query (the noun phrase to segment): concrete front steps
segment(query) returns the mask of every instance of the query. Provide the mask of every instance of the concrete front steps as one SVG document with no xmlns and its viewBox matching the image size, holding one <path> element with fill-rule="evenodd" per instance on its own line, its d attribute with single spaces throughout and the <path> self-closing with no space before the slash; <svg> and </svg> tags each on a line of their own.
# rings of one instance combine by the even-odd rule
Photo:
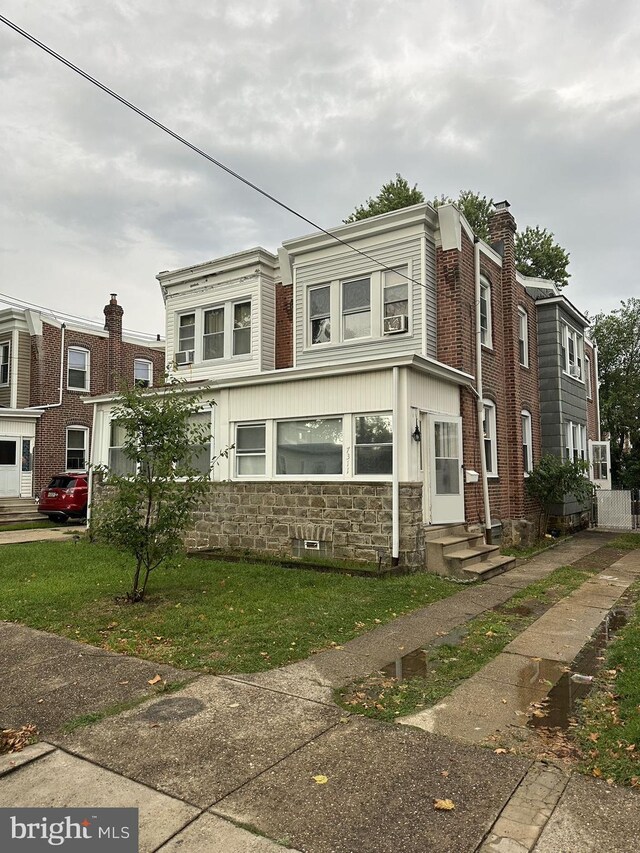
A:
<svg viewBox="0 0 640 853">
<path fill-rule="evenodd" d="M 40 521 L 46 520 L 46 517 L 37 512 L 37 504 L 33 498 L 26 498 L 11 497 L 7 498 L 0 498 L 0 529 L 5 525 L 25 522 Z"/>
<path fill-rule="evenodd" d="M 426 549 L 426 570 L 439 575 L 467 581 L 485 580 L 509 570 L 515 566 L 515 558 L 501 555 L 498 546 L 486 545 L 483 532 L 480 528 L 468 529 L 464 524 L 430 527 L 425 529 Z"/>
</svg>

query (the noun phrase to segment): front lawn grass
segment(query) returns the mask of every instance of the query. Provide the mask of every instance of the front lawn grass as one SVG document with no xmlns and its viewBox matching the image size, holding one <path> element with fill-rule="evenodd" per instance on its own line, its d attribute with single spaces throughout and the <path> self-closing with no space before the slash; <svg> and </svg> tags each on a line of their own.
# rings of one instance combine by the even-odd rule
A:
<svg viewBox="0 0 640 853">
<path fill-rule="evenodd" d="M 618 783 L 640 788 L 640 585 L 636 583 L 628 594 L 635 602 L 634 611 L 626 625 L 620 631 L 606 653 L 606 661 L 597 678 L 595 690 L 584 699 L 579 718 L 579 726 L 574 732 L 583 754 L 582 770 L 588 774 L 614 780 Z"/>
<path fill-rule="evenodd" d="M 460 586 L 431 574 L 421 573 L 382 580 L 247 563 L 229 563 L 189 558 L 180 559 L 172 568 L 161 567 L 151 575 L 147 601 L 134 605 L 117 602 L 116 597 L 125 595 L 133 578 L 132 558 L 109 547 L 84 541 L 54 541 L 1 546 L 0 555 L 0 620 L 15 621 L 108 649 L 180 667 L 218 673 L 265 670 L 307 657 L 313 651 L 337 645 L 395 617 L 457 592 Z"/>
<path fill-rule="evenodd" d="M 640 548 L 640 533 L 628 532 L 630 533 L 624 533 L 604 544 L 604 547 L 612 548 L 620 550 L 635 550 Z"/>
<path fill-rule="evenodd" d="M 461 633 L 454 631 L 457 642 L 453 643 L 434 644 L 425 650 L 425 674 L 403 680 L 378 672 L 335 693 L 337 702 L 350 711 L 381 720 L 390 721 L 434 705 L 501 652 L 505 646 L 547 609 L 581 585 L 594 574 L 594 570 L 580 570 L 569 566 L 556 569 L 545 578 L 522 589 L 506 602 L 468 622 Z"/>
</svg>

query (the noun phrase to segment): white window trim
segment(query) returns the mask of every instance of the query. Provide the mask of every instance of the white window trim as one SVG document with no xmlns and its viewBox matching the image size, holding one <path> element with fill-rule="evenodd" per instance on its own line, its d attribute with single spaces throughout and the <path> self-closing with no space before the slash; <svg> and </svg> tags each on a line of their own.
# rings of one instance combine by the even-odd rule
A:
<svg viewBox="0 0 640 853">
<path fill-rule="evenodd" d="M 3 341 L 0 345 L 0 386 L 5 387 L 11 384 L 11 341 Z M 7 377 L 6 381 L 1 381 L 1 367 L 6 364 L 6 369 Z M 6 348 L 7 357 L 5 362 L 3 359 L 3 355 Z"/>
<path fill-rule="evenodd" d="M 522 444 L 524 449 L 525 444 L 528 449 L 528 467 L 524 467 L 524 460 L 523 458 L 524 477 L 528 477 L 534 466 L 533 453 L 532 417 L 531 413 L 527 410 L 521 410 Z"/>
<path fill-rule="evenodd" d="M 487 460 L 487 478 L 498 478 L 499 474 L 498 469 L 497 440 L 497 424 L 496 405 L 491 399 L 485 399 L 482 401 L 485 420 L 488 421 L 489 431 L 489 438 L 491 442 L 491 466 Z M 485 445 L 486 435 L 483 436 L 482 452 L 485 452 Z"/>
<path fill-rule="evenodd" d="M 71 391 L 86 392 L 90 392 L 90 368 L 91 354 L 89 350 L 85 348 L 77 346 L 69 346 L 67 349 L 67 390 Z M 70 367 L 70 352 L 78 352 L 82 353 L 86 356 L 85 379 L 85 383 L 84 387 L 75 386 L 71 386 L 69 381 L 70 369 L 76 369 Z"/>
<path fill-rule="evenodd" d="M 587 399 L 592 400 L 593 398 L 592 386 L 591 365 L 591 360 L 590 356 L 585 353 L 584 358 L 584 364 L 585 382 Z"/>
<path fill-rule="evenodd" d="M 139 357 L 141 358 L 134 358 L 134 382 L 138 381 L 135 375 L 136 371 L 136 366 L 143 364 L 148 366 L 148 377 L 149 375 L 148 383 L 145 387 L 153 387 L 153 361 L 150 359 Z"/>
<path fill-rule="evenodd" d="M 480 292 L 482 297 L 483 290 L 486 294 L 485 300 L 487 306 L 487 310 L 486 314 L 487 318 L 486 340 L 482 340 L 482 326 L 481 329 L 481 345 L 487 349 L 493 349 L 493 334 L 492 311 L 492 289 L 491 284 L 485 277 L 481 276 L 480 283 Z"/>
<path fill-rule="evenodd" d="M 530 366 L 529 357 L 529 334 L 528 313 L 524 307 L 518 305 L 518 341 L 523 340 L 523 360 L 520 361 L 520 366 L 527 368 Z M 524 331 L 524 335 L 522 338 L 520 332 Z M 525 329 L 521 329 L 523 325 Z"/>
<path fill-rule="evenodd" d="M 376 340 L 392 340 L 396 335 L 384 335 L 384 300 L 385 284 L 384 271 L 364 272 L 329 281 L 325 280 L 307 284 L 304 288 L 303 310 L 304 328 L 303 346 L 305 352 L 321 350 L 327 348 L 356 346 Z M 370 306 L 371 322 L 369 335 L 356 338 L 345 339 L 343 336 L 342 285 L 366 278 L 370 280 Z M 323 287 L 330 287 L 330 305 L 331 341 L 312 344 L 310 306 L 310 291 Z M 411 337 L 414 331 L 413 320 L 413 288 L 411 280 L 413 276 L 411 259 L 401 263 L 392 265 L 392 269 L 406 271 L 408 288 L 407 292 L 408 312 L 407 332 L 397 335 L 404 338 Z"/>
<path fill-rule="evenodd" d="M 584 376 L 585 366 L 584 341 L 584 335 L 579 331 L 562 320 L 562 345 L 564 349 L 564 357 L 562 367 L 563 374 L 576 381 L 584 384 L 585 380 Z M 569 339 L 573 338 L 574 348 L 574 357 L 576 366 L 580 365 L 580 376 L 574 376 L 571 372 L 571 366 L 569 355 Z"/>
<path fill-rule="evenodd" d="M 178 371 L 185 367 L 191 367 L 196 364 L 209 366 L 249 361 L 255 358 L 257 349 L 254 339 L 255 330 L 259 328 L 256 313 L 257 298 L 248 294 L 243 296 L 176 312 L 174 316 L 174 337 L 173 356 L 174 366 Z M 220 358 L 204 358 L 204 316 L 206 312 L 222 308 L 224 312 L 224 355 Z M 251 320 L 250 328 L 250 349 L 248 353 L 233 355 L 234 327 L 234 310 L 236 305 L 249 303 Z M 193 362 L 187 365 L 178 365 L 175 361 L 176 355 L 180 341 L 180 317 L 194 315 L 194 353 Z"/>
<path fill-rule="evenodd" d="M 89 435 L 89 428 L 85 426 L 70 424 L 65 429 L 65 471 L 71 473 L 79 473 L 86 472 L 89 462 L 88 453 L 89 455 L 89 443 L 88 439 Z M 67 466 L 69 450 L 68 432 L 72 430 L 84 433 L 84 449 L 85 465 L 81 468 L 71 468 Z M 70 448 L 73 450 L 77 450 L 77 448 Z"/>
<path fill-rule="evenodd" d="M 570 421 L 564 421 L 564 451 L 568 451 L 569 455 L 568 458 L 563 454 L 566 461 L 588 460 L 588 453 L 586 429 L 586 425 Z M 574 429 L 577 439 L 574 443 Z M 573 457 L 577 454 L 577 460 Z"/>
<path fill-rule="evenodd" d="M 232 438 L 233 452 L 230 468 L 232 479 L 241 481 L 264 480 L 287 482 L 357 481 L 362 482 L 391 482 L 393 474 L 355 475 L 355 418 L 362 416 L 379 416 L 392 417 L 391 411 L 368 411 L 350 413 L 335 413 L 312 416 L 300 415 L 295 417 L 263 419 L 230 423 L 230 434 Z M 332 420 L 341 418 L 343 435 L 342 452 L 342 473 L 317 475 L 277 474 L 277 427 L 279 423 L 316 420 Z M 265 426 L 265 474 L 238 474 L 236 439 L 238 426 Z M 394 426 L 392 421 L 392 431 Z"/>
</svg>

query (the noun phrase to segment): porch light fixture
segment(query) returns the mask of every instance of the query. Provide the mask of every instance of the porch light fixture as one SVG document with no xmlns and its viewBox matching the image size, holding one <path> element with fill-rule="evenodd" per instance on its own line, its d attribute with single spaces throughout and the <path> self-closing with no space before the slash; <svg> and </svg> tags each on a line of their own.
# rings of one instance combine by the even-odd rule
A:
<svg viewBox="0 0 640 853">
<path fill-rule="evenodd" d="M 420 427 L 418 422 L 416 422 L 416 425 L 412 433 L 412 437 L 415 442 L 419 443 L 421 440 L 421 432 Z"/>
</svg>

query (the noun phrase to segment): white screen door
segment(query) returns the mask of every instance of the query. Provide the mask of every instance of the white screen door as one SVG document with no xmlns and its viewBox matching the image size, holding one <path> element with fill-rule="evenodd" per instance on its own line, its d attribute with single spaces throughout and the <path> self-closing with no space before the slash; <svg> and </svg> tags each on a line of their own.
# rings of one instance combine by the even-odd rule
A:
<svg viewBox="0 0 640 853">
<path fill-rule="evenodd" d="M 0 438 L 0 497 L 20 496 L 20 460 L 18 454 L 18 440 L 14 438 Z"/>
<path fill-rule="evenodd" d="M 460 417 L 435 415 L 428 415 L 429 431 L 429 464 L 426 471 L 429 483 L 429 490 L 431 506 L 431 524 L 464 522 L 464 495 L 462 471 L 462 426 Z"/>
</svg>

